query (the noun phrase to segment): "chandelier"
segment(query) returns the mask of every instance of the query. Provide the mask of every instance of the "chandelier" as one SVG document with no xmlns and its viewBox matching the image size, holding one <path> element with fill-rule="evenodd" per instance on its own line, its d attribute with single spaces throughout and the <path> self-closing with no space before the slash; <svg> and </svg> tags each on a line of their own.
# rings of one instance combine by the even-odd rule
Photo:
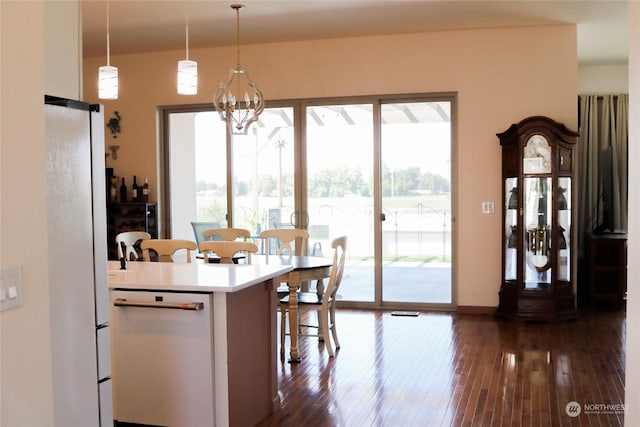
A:
<svg viewBox="0 0 640 427">
<path fill-rule="evenodd" d="M 249 77 L 247 70 L 241 67 L 240 60 L 240 22 L 239 11 L 245 5 L 237 4 L 232 4 L 230 7 L 236 11 L 236 38 L 237 58 L 236 67 L 230 70 L 229 79 L 225 82 L 221 82 L 219 88 L 214 97 L 214 107 L 219 114 L 221 119 L 226 122 L 229 130 L 232 134 L 247 134 L 248 129 L 252 123 L 258 120 L 260 114 L 264 109 L 264 101 L 262 93 L 255 84 Z M 248 95 L 251 91 L 252 96 Z M 238 96 L 242 96 L 241 100 Z"/>
</svg>

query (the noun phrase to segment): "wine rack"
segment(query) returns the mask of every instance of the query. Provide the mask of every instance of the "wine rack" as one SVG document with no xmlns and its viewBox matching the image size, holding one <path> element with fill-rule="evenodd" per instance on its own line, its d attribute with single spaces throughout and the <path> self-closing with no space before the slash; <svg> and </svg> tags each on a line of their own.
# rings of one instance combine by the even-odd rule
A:
<svg viewBox="0 0 640 427">
<path fill-rule="evenodd" d="M 149 233 L 153 239 L 158 238 L 157 207 L 156 203 L 112 203 L 107 206 L 107 227 L 108 249 L 108 256 L 110 260 L 117 260 L 117 246 L 115 240 L 116 235 L 122 232 L 131 231 L 144 231 Z"/>
</svg>

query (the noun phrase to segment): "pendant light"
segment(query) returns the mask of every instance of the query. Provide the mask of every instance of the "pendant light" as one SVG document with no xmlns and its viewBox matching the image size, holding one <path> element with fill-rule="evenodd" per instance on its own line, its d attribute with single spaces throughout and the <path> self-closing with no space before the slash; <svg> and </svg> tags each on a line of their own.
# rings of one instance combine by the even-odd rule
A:
<svg viewBox="0 0 640 427">
<path fill-rule="evenodd" d="M 247 70 L 242 68 L 240 64 L 240 23 L 239 10 L 245 6 L 238 4 L 234 4 L 230 7 L 236 11 L 236 36 L 237 60 L 236 67 L 230 70 L 229 78 L 226 82 L 222 82 L 214 98 L 214 106 L 221 119 L 226 122 L 229 130 L 232 134 L 242 134 L 246 135 L 248 129 L 253 122 L 257 121 L 260 114 L 264 109 L 264 100 L 261 92 L 253 81 L 249 78 Z M 237 95 L 232 91 L 232 85 L 236 91 Z M 253 92 L 251 98 L 249 92 Z"/>
<path fill-rule="evenodd" d="M 118 99 L 118 68 L 110 65 L 110 47 L 109 24 L 109 4 L 107 1 L 107 31 L 106 35 L 107 41 L 107 65 L 99 67 L 98 87 L 99 85 L 98 95 L 99 99 Z"/>
<path fill-rule="evenodd" d="M 186 35 L 186 59 L 178 61 L 178 69 L 177 76 L 178 86 L 177 90 L 179 95 L 193 95 L 197 94 L 197 62 L 195 61 L 189 60 L 189 27 L 188 14 L 186 20 L 186 27 L 185 31 Z"/>
</svg>

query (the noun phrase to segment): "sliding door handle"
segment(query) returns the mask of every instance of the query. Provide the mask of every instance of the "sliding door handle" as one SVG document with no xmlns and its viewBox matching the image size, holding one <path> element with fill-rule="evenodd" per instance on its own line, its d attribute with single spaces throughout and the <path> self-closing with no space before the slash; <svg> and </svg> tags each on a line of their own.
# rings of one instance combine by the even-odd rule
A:
<svg viewBox="0 0 640 427">
<path fill-rule="evenodd" d="M 309 222 L 309 216 L 307 212 L 303 212 L 295 211 L 290 216 L 290 224 L 295 228 L 307 229 Z"/>
</svg>

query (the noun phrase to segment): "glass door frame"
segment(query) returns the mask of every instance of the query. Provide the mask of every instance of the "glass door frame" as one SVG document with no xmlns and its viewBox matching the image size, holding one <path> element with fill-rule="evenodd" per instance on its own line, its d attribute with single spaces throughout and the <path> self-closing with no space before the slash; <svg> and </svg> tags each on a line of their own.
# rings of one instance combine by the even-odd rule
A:
<svg viewBox="0 0 640 427">
<path fill-rule="evenodd" d="M 457 255 L 456 244 L 457 228 L 455 219 L 457 215 L 457 159 L 456 155 L 457 143 L 457 93 L 453 92 L 442 93 L 347 97 L 313 99 L 298 101 L 301 106 L 301 126 L 300 162 L 306 161 L 307 156 L 306 123 L 306 107 L 329 105 L 373 104 L 373 168 L 374 178 L 373 186 L 374 210 L 373 214 L 374 254 L 374 301 L 337 301 L 338 306 L 347 308 L 373 308 L 451 310 L 457 306 L 456 266 Z M 451 263 L 451 304 L 432 303 L 420 303 L 389 301 L 383 301 L 383 241 L 382 237 L 383 225 L 382 170 L 381 113 L 383 104 L 419 102 L 444 102 L 450 102 L 451 106 Z M 301 203 L 295 207 L 301 212 L 308 212 L 307 186 L 308 178 L 306 167 L 300 171 L 300 180 L 296 182 L 296 203 Z"/>
<path fill-rule="evenodd" d="M 169 180 L 171 175 L 170 158 L 170 118 L 171 114 L 180 113 L 193 113 L 214 111 L 213 104 L 187 104 L 185 105 L 162 106 L 158 107 L 158 117 L 160 121 L 158 128 L 158 157 L 157 155 L 158 172 L 157 176 L 159 200 L 158 201 L 158 234 L 159 238 L 171 238 L 172 234 L 171 223 L 171 193 Z M 226 163 L 228 168 L 230 163 L 229 142 L 227 137 L 227 154 Z M 227 185 L 229 185 L 229 175 L 227 172 Z M 229 194 L 227 194 L 227 207 L 229 202 Z"/>
<path fill-rule="evenodd" d="M 455 213 L 456 187 L 455 183 L 457 107 L 457 93 L 441 93 L 437 94 L 394 96 L 382 97 L 378 105 L 380 117 L 375 123 L 378 127 L 376 145 L 377 166 L 381 169 L 375 174 L 380 183 L 377 198 L 378 214 L 380 229 L 375 236 L 379 239 L 376 252 L 377 283 L 382 285 L 375 288 L 377 292 L 383 291 L 378 299 L 383 307 L 414 309 L 426 308 L 448 310 L 455 308 L 457 303 L 455 280 Z M 403 113 L 410 126 L 443 123 L 447 124 L 448 134 L 446 150 L 441 155 L 448 152 L 449 170 L 440 174 L 424 160 L 413 163 L 414 167 L 420 167 L 421 172 L 439 175 L 449 180 L 449 212 L 443 207 L 441 212 L 420 201 L 418 210 L 424 210 L 438 216 L 438 224 L 442 223 L 442 229 L 438 228 L 438 235 L 442 234 L 442 247 L 441 260 L 445 263 L 447 250 L 450 261 L 448 271 L 449 296 L 436 291 L 432 294 L 425 289 L 415 290 L 413 297 L 420 299 L 411 301 L 405 297 L 397 286 L 398 280 L 392 280 L 393 273 L 385 270 L 389 256 L 388 248 L 389 240 L 384 234 L 389 232 L 389 226 L 382 223 L 396 220 L 389 215 L 389 197 L 385 195 L 388 183 L 385 184 L 386 167 L 393 162 L 389 157 L 391 137 L 384 125 L 397 123 L 388 114 L 394 115 L 394 111 Z M 431 253 L 424 247 L 416 252 L 408 250 L 406 246 L 402 249 L 405 255 L 423 257 L 422 262 L 408 261 L 417 264 L 413 267 L 392 267 L 393 271 L 398 268 L 408 271 L 414 267 L 420 271 L 411 283 L 421 286 L 425 283 L 440 283 L 432 287 L 437 290 L 442 284 L 433 272 L 425 273 L 433 267 L 424 268 L 418 264 L 424 264 Z M 410 155 L 421 156 L 428 151 L 427 143 L 435 140 L 439 144 L 444 144 L 445 139 L 441 140 L 426 129 L 424 131 L 415 129 L 406 142 L 416 135 L 419 144 L 425 144 L 424 148 L 417 145 Z M 420 220 L 421 225 L 415 226 L 409 238 L 416 238 L 422 243 L 422 233 L 426 231 L 424 220 Z M 434 281 L 425 282 L 423 274 L 427 274 L 429 279 Z M 431 112 L 435 117 L 423 116 L 427 111 Z M 381 219 L 386 213 L 386 220 Z"/>
<path fill-rule="evenodd" d="M 170 238 L 172 234 L 171 229 L 171 194 L 169 182 L 171 172 L 169 155 L 170 121 L 170 114 L 182 113 L 215 112 L 212 104 L 206 103 L 204 104 L 193 104 L 170 106 L 160 106 L 157 111 L 160 118 L 158 142 L 158 163 L 159 167 L 158 180 L 160 203 L 158 215 L 159 235 L 163 238 Z M 300 123 L 300 101 L 282 101 L 269 103 L 266 108 L 276 108 L 283 107 L 292 108 L 294 113 L 294 176 L 295 206 L 296 212 L 300 212 L 301 208 L 299 197 L 301 193 L 300 170 L 301 161 L 300 146 L 300 135 L 302 127 Z M 228 191 L 233 189 L 233 135 L 226 131 L 226 165 L 227 169 L 226 178 L 227 191 L 226 198 L 226 227 L 233 227 L 233 215 L 230 215 L 234 208 L 233 191 Z"/>
</svg>

